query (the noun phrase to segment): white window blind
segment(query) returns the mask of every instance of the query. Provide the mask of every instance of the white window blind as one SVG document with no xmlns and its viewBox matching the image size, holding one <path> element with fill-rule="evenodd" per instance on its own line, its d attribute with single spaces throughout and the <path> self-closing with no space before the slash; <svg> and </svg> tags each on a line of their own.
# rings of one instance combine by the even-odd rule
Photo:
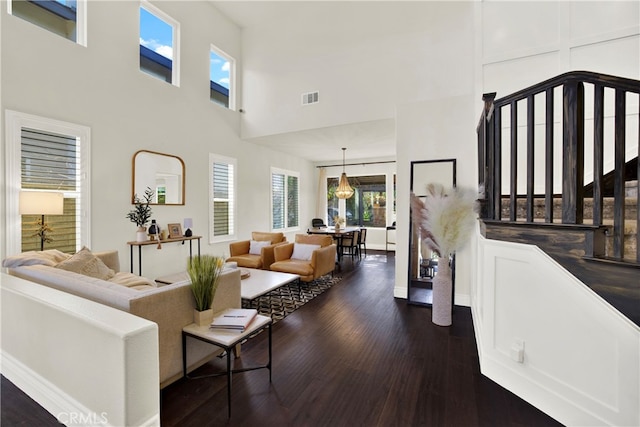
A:
<svg viewBox="0 0 640 427">
<path fill-rule="evenodd" d="M 210 194 L 211 192 L 210 231 L 210 241 L 220 241 L 234 236 L 235 232 L 235 190 L 236 186 L 235 182 L 235 160 L 214 155 L 210 155 L 211 187 Z"/>
<path fill-rule="evenodd" d="M 278 230 L 295 228 L 299 226 L 299 178 L 297 173 L 275 169 L 272 169 L 271 178 L 272 212 L 272 230 Z"/>
<path fill-rule="evenodd" d="M 47 216 L 46 221 L 53 230 L 51 234 L 53 242 L 47 244 L 46 249 L 56 249 L 70 253 L 75 252 L 80 244 L 80 224 L 78 220 L 80 216 L 81 181 L 81 166 L 80 145 L 75 137 L 55 134 L 48 132 L 23 128 L 21 132 L 21 188 L 64 192 L 64 215 Z M 40 239 L 35 236 L 37 216 L 25 215 L 22 219 L 22 251 L 39 250 L 40 246 Z"/>
</svg>

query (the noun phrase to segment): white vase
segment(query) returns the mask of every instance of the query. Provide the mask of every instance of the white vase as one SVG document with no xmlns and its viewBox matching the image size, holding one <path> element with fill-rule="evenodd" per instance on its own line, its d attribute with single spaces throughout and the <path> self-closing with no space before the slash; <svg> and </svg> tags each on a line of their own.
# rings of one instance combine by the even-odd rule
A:
<svg viewBox="0 0 640 427">
<path fill-rule="evenodd" d="M 146 228 L 141 226 L 139 227 L 138 228 L 136 234 L 136 241 L 138 242 L 142 242 L 147 241 L 147 237 Z"/>
<path fill-rule="evenodd" d="M 213 320 L 213 309 L 203 310 L 205 311 L 199 311 L 194 309 L 194 323 L 198 325 L 199 326 L 209 326 Z"/>
<path fill-rule="evenodd" d="M 452 282 L 451 269 L 449 265 L 449 259 L 446 257 L 440 257 L 438 260 L 438 270 L 432 282 L 432 322 L 437 325 L 442 326 L 450 326 L 452 323 Z"/>
</svg>

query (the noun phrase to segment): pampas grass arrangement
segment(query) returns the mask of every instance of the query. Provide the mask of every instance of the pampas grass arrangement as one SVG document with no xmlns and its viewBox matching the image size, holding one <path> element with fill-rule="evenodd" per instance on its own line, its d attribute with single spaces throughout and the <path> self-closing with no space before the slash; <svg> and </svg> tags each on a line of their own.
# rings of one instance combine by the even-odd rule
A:
<svg viewBox="0 0 640 427">
<path fill-rule="evenodd" d="M 449 257 L 466 243 L 475 225 L 478 207 L 477 196 L 474 192 L 456 188 L 446 190 L 441 184 L 428 184 L 427 189 L 427 196 L 424 201 L 411 192 L 412 220 L 419 231 L 422 242 L 438 256 L 438 271 L 432 282 L 432 323 L 441 326 L 450 326 L 452 322 L 452 308 L 453 298 L 451 269 L 449 263 Z"/>
<path fill-rule="evenodd" d="M 189 259 L 187 269 L 188 274 L 191 280 L 191 288 L 195 298 L 197 311 L 204 311 L 210 309 L 218 284 L 218 279 L 224 266 L 224 258 L 210 255 L 203 255 Z"/>
<path fill-rule="evenodd" d="M 427 196 L 424 201 L 411 192 L 411 199 L 412 217 L 414 224 L 420 231 L 421 240 L 439 257 L 448 257 L 465 244 L 474 229 L 477 216 L 478 204 L 477 199 L 478 195 L 472 191 L 458 188 L 446 189 L 440 184 L 427 184 Z"/>
</svg>

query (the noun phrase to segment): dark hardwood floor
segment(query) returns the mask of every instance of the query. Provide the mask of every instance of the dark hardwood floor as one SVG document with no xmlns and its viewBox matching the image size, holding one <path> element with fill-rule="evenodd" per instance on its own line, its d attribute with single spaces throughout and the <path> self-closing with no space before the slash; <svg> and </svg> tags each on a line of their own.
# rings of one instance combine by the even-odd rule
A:
<svg viewBox="0 0 640 427">
<path fill-rule="evenodd" d="M 429 308 L 407 305 L 406 300 L 393 299 L 394 275 L 394 256 L 370 250 L 368 255 L 355 264 L 348 258 L 343 261 L 343 281 L 275 325 L 273 331 L 273 381 L 269 383 L 267 369 L 234 374 L 232 394 L 232 418 L 227 420 L 226 378 L 222 377 L 179 381 L 164 389 L 161 395 L 161 420 L 163 426 L 334 426 L 554 426 L 561 425 L 519 398 L 480 374 L 471 315 L 469 308 L 455 307 L 452 327 L 444 328 L 431 324 Z M 3 378 L 2 383 L 2 425 L 56 425 L 55 419 Z M 267 361 L 267 333 L 262 333 L 243 345 L 242 357 L 235 361 L 237 368 Z M 216 359 L 200 369 L 198 374 L 224 367 L 224 359 Z"/>
</svg>

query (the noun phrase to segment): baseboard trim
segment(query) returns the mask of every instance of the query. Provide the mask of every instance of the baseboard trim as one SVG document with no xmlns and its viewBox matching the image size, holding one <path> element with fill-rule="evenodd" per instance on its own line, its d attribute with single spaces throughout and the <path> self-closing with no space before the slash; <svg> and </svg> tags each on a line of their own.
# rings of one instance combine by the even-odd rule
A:
<svg viewBox="0 0 640 427">
<path fill-rule="evenodd" d="M 56 418 L 61 424 L 103 427 L 113 425 L 109 423 L 108 414 L 94 413 L 55 385 L 6 352 L 2 350 L 0 356 L 2 360 L 1 367 L 1 374 Z M 160 418 L 158 414 L 139 424 L 142 427 L 149 427 L 160 426 Z"/>
</svg>

